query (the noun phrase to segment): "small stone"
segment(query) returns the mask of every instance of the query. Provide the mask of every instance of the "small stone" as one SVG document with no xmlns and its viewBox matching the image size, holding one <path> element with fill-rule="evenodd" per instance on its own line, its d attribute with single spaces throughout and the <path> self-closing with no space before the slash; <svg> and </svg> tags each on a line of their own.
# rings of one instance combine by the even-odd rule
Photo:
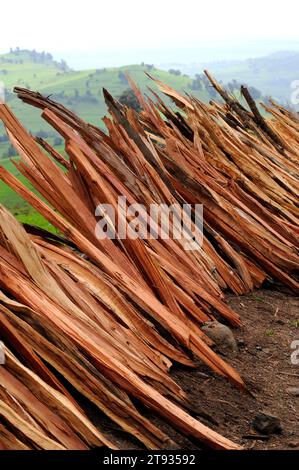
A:
<svg viewBox="0 0 299 470">
<path fill-rule="evenodd" d="M 245 346 L 245 341 L 243 339 L 239 339 L 237 342 L 237 343 L 239 347 L 240 348 L 244 348 Z"/>
<path fill-rule="evenodd" d="M 299 388 L 295 387 L 290 387 L 286 389 L 287 393 L 289 393 L 291 395 L 298 397 L 299 395 Z"/>
<path fill-rule="evenodd" d="M 262 349 L 262 347 L 257 345 L 256 348 L 256 350 L 261 351 Z"/>
<path fill-rule="evenodd" d="M 238 348 L 237 343 L 232 332 L 229 327 L 217 321 L 210 321 L 205 323 L 202 327 L 202 331 L 210 338 L 214 341 L 219 350 L 224 353 L 233 353 L 235 356 L 238 352 Z"/>
<path fill-rule="evenodd" d="M 258 413 L 253 420 L 252 424 L 253 424 L 254 429 L 262 434 L 270 435 L 271 434 L 277 434 L 282 432 L 282 428 L 281 426 L 280 419 L 276 416 L 264 413 Z"/>
<path fill-rule="evenodd" d="M 296 448 L 299 447 L 299 440 L 295 441 L 290 441 L 288 444 L 288 446 L 292 448 Z"/>
</svg>

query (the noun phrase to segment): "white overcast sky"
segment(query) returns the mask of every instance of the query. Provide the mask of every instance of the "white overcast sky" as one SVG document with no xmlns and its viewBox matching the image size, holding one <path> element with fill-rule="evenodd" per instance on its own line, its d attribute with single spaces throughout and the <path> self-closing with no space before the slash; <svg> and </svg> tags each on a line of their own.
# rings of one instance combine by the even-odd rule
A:
<svg viewBox="0 0 299 470">
<path fill-rule="evenodd" d="M 86 0 L 82 1 L 52 0 L 45 2 L 34 0 L 1 2 L 0 52 L 6 52 L 10 47 L 33 48 L 39 51 L 46 50 L 62 57 L 65 52 L 85 53 L 117 51 L 142 50 L 193 47 L 203 41 L 219 41 L 233 39 L 237 42 L 246 39 L 299 38 L 298 28 L 299 24 L 299 2 L 290 0 L 277 1 L 261 0 L 203 0 Z"/>
</svg>

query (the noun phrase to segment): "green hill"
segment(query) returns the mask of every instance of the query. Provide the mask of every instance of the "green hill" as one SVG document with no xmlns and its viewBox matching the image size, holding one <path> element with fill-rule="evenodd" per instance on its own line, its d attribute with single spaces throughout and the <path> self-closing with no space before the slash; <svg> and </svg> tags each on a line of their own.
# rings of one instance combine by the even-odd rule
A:
<svg viewBox="0 0 299 470">
<path fill-rule="evenodd" d="M 41 119 L 39 110 L 25 104 L 19 100 L 13 92 L 15 86 L 23 87 L 38 91 L 44 95 L 51 95 L 52 99 L 61 103 L 89 122 L 99 126 L 103 126 L 101 119 L 106 113 L 106 109 L 101 88 L 106 87 L 114 97 L 118 97 L 129 88 L 125 73 L 129 73 L 136 82 L 143 92 L 149 92 L 147 88 L 149 86 L 157 91 L 154 83 L 144 72 L 148 72 L 153 76 L 181 92 L 191 93 L 206 102 L 216 97 L 216 93 L 204 75 L 199 75 L 192 79 L 186 75 L 182 75 L 178 70 L 162 71 L 149 64 L 131 65 L 118 68 L 107 68 L 78 71 L 70 69 L 64 61 L 58 62 L 48 53 L 16 49 L 7 54 L 0 55 L 0 81 L 4 83 L 6 94 L 6 102 L 29 131 L 44 138 L 59 151 L 63 153 L 63 142 L 49 125 Z M 48 223 L 27 204 L 4 184 L 0 181 L 0 202 L 10 209 L 20 221 L 29 223 L 51 229 Z M 1 164 L 13 171 L 18 178 L 30 187 L 29 183 L 18 172 L 13 165 L 13 158 L 17 155 L 9 142 L 3 127 L 0 122 L 0 154 Z M 233 91 L 237 84 L 233 84 L 229 91 Z"/>
<path fill-rule="evenodd" d="M 16 50 L 0 56 L 0 81 L 4 84 L 6 102 L 28 130 L 45 138 L 60 151 L 63 151 L 62 141 L 55 135 L 55 131 L 45 122 L 40 118 L 40 110 L 34 108 L 21 102 L 12 91 L 15 86 L 23 87 L 38 91 L 46 96 L 52 94 L 52 98 L 60 102 L 75 112 L 84 119 L 94 124 L 102 125 L 101 118 L 106 114 L 106 109 L 101 88 L 106 87 L 117 98 L 129 87 L 124 73 L 128 72 L 138 84 L 142 90 L 146 91 L 148 85 L 155 88 L 154 83 L 146 76 L 145 71 L 149 72 L 155 77 L 180 91 L 190 91 L 194 84 L 190 77 L 179 75 L 177 71 L 168 72 L 156 69 L 151 65 L 133 65 L 117 68 L 108 68 L 79 71 L 71 70 L 64 61 L 60 62 L 55 61 L 51 54 L 25 50 Z M 20 221 L 29 223 L 49 229 L 53 229 L 42 217 L 17 195 L 0 181 L 0 201 L 15 214 Z M 3 126 L 0 123 L 0 152 L 1 164 L 15 174 L 22 182 L 31 187 L 13 165 L 13 158 L 15 154 L 7 139 Z M 212 88 L 203 86 L 192 92 L 205 101 L 209 100 L 213 94 Z"/>
<path fill-rule="evenodd" d="M 24 125 L 34 134 L 41 133 L 43 137 L 54 137 L 54 132 L 47 124 L 40 119 L 40 111 L 22 103 L 13 92 L 14 86 L 25 87 L 37 91 L 45 95 L 51 95 L 52 99 L 56 100 L 65 105 L 87 121 L 97 125 L 102 125 L 101 118 L 106 114 L 106 109 L 101 88 L 106 87 L 117 98 L 129 87 L 124 73 L 129 73 L 143 91 L 147 91 L 147 86 L 156 87 L 144 72 L 147 72 L 181 92 L 191 92 L 204 101 L 208 101 L 214 94 L 214 90 L 205 82 L 200 83 L 175 70 L 168 72 L 159 70 L 148 64 L 132 65 L 116 68 L 107 68 L 79 71 L 71 70 L 64 61 L 60 62 L 55 61 L 49 53 L 39 53 L 35 51 L 21 50 L 16 50 L 0 56 L 0 79 L 6 88 L 6 101 Z M 14 152 L 9 147 L 9 143 L 5 141 L 4 130 L 0 128 L 0 157 L 12 156 Z"/>
<path fill-rule="evenodd" d="M 40 227 L 46 229 L 55 233 L 57 230 L 42 216 L 17 194 L 5 184 L 0 180 L 0 202 L 14 214 L 20 222 L 26 223 Z M 8 158 L 2 158 L 0 164 L 10 172 L 16 176 L 20 181 L 32 190 L 36 192 L 28 181 L 20 173 L 16 168 L 13 163 L 14 159 Z"/>
</svg>

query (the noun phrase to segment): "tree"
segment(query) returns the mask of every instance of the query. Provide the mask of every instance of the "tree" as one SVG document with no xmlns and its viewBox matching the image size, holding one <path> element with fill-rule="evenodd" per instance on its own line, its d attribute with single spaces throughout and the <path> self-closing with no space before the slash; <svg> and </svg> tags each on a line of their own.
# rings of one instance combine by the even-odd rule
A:
<svg viewBox="0 0 299 470">
<path fill-rule="evenodd" d="M 61 61 L 59 65 L 60 69 L 64 72 L 66 72 L 68 70 L 68 66 L 65 60 L 61 59 Z"/>
<path fill-rule="evenodd" d="M 0 135 L 0 142 L 7 142 L 8 141 L 8 137 L 7 134 L 2 134 L 4 135 Z"/>
<path fill-rule="evenodd" d="M 201 90 L 202 88 L 202 82 L 201 78 L 197 75 L 196 75 L 194 80 L 188 85 L 191 89 L 195 91 L 197 90 Z"/>
<path fill-rule="evenodd" d="M 15 149 L 11 144 L 8 148 L 8 157 L 13 157 L 18 155 L 16 150 Z"/>
<path fill-rule="evenodd" d="M 209 88 L 209 93 L 212 98 L 216 98 L 217 97 L 217 93 L 215 89 L 211 86 Z"/>
<path fill-rule="evenodd" d="M 262 94 L 259 90 L 252 86 L 248 88 L 249 92 L 254 100 L 259 100 L 261 98 Z"/>
<path fill-rule="evenodd" d="M 55 137 L 53 144 L 55 148 L 56 147 L 62 145 L 63 141 L 61 137 Z"/>
<path fill-rule="evenodd" d="M 132 89 L 127 89 L 120 95 L 118 99 L 120 103 L 124 105 L 133 109 L 138 112 L 141 111 L 141 107 L 137 98 L 135 94 Z"/>
<path fill-rule="evenodd" d="M 231 82 L 230 81 L 227 85 L 227 87 L 232 94 L 235 88 L 234 84 Z"/>
<path fill-rule="evenodd" d="M 38 137 L 44 139 L 48 138 L 50 136 L 48 132 L 43 130 L 41 130 L 37 132 L 36 135 Z"/>
<path fill-rule="evenodd" d="M 122 83 L 127 85 L 128 83 L 125 73 L 121 71 L 119 71 L 118 75 L 119 79 L 121 82 Z"/>
<path fill-rule="evenodd" d="M 168 71 L 169 73 L 174 75 L 179 76 L 181 75 L 181 71 L 177 69 L 169 69 Z"/>
</svg>

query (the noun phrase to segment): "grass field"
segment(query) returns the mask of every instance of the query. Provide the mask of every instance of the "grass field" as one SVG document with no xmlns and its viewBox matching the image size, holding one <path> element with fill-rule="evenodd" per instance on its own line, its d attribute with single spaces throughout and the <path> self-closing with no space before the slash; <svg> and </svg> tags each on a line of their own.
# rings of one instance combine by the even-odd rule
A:
<svg viewBox="0 0 299 470">
<path fill-rule="evenodd" d="M 36 211 L 25 201 L 5 184 L 0 180 L 0 202 L 15 215 L 18 220 L 23 223 L 26 223 L 44 228 L 52 232 L 56 232 L 56 229 Z M 19 172 L 13 163 L 19 158 L 14 158 L 10 159 L 6 158 L 0 160 L 0 164 L 9 171 L 36 194 L 38 193 L 33 189 L 31 185 Z"/>
</svg>

